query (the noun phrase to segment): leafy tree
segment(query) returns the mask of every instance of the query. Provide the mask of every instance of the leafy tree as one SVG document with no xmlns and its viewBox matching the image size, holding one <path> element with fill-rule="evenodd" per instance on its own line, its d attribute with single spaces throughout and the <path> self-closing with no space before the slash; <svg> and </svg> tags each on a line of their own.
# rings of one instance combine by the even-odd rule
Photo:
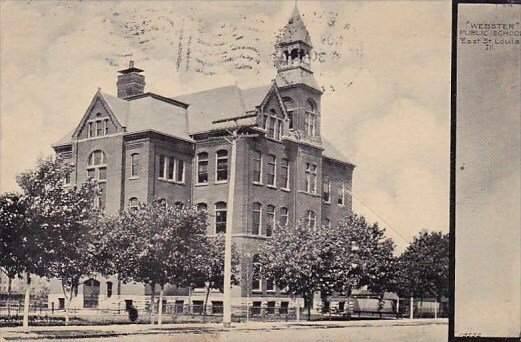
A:
<svg viewBox="0 0 521 342">
<path fill-rule="evenodd" d="M 441 232 L 430 232 L 423 230 L 415 237 L 411 243 L 401 255 L 398 260 L 398 270 L 397 285 L 400 296 L 427 298 L 425 297 L 435 297 L 440 301 L 442 296 L 448 296 L 449 274 L 449 235 Z"/>
<path fill-rule="evenodd" d="M 92 242 L 93 236 L 92 232 L 97 220 L 97 213 L 93 207 L 94 197 L 98 191 L 95 181 L 87 180 L 79 185 L 66 186 L 63 181 L 68 174 L 72 171 L 72 167 L 58 158 L 49 157 L 40 159 L 36 168 L 22 173 L 17 178 L 18 183 L 24 191 L 29 203 L 28 218 L 31 235 L 30 252 L 27 256 L 33 264 L 32 269 L 27 270 L 28 285 L 30 285 L 30 273 L 50 278 L 54 277 L 60 279 L 66 300 L 66 325 L 69 321 L 68 309 L 74 294 L 78 287 L 80 278 L 92 272 L 93 247 Z M 26 307 L 28 299 L 26 295 Z"/>
<path fill-rule="evenodd" d="M 206 294 L 203 309 L 203 313 L 206 319 L 206 310 L 209 296 L 212 289 L 219 289 L 219 291 L 223 292 L 224 286 L 224 265 L 225 243 L 225 239 L 224 235 L 219 235 L 214 237 L 205 237 L 205 241 L 202 249 L 203 257 L 201 260 L 203 262 L 197 266 L 198 270 L 193 286 L 204 286 L 206 290 Z M 237 284 L 239 283 L 237 267 L 239 263 L 239 257 L 234 244 L 232 246 L 232 284 Z"/>
<path fill-rule="evenodd" d="M 162 318 L 162 298 L 164 286 L 168 284 L 183 286 L 191 282 L 199 273 L 199 266 L 205 262 L 205 253 L 203 249 L 205 245 L 207 223 L 205 214 L 197 211 L 193 208 L 181 208 L 157 202 L 149 204 L 140 204 L 135 208 L 122 212 L 120 218 L 113 222 L 117 223 L 112 237 L 107 240 L 108 245 L 117 246 L 114 250 L 114 257 L 111 262 L 114 271 L 118 273 L 121 279 L 127 281 L 131 280 L 149 285 L 152 289 L 151 300 L 153 313 L 155 310 L 155 286 L 160 285 L 160 301 L 158 323 L 161 324 Z"/>
<path fill-rule="evenodd" d="M 5 193 L 0 196 L 0 270 L 8 276 L 7 311 L 10 316 L 10 302 L 12 287 L 12 279 L 16 277 L 21 277 L 32 267 L 27 257 L 30 240 L 30 234 L 27 228 L 26 211 L 27 213 L 27 201 L 25 197 L 19 194 L 13 193 Z"/>
<path fill-rule="evenodd" d="M 308 305 L 308 318 L 310 314 L 310 305 L 314 292 L 320 291 L 323 299 L 334 292 L 341 292 L 350 295 L 352 288 L 367 285 L 370 290 L 381 292 L 391 289 L 394 269 L 393 253 L 394 245 L 391 240 L 385 238 L 385 231 L 376 224 L 369 225 L 362 216 L 351 214 L 340 221 L 338 225 L 329 227 L 321 226 L 311 229 L 302 225 L 283 227 L 276 230 L 271 239 L 267 240 L 262 246 L 260 254 L 265 276 L 276 279 L 278 286 L 288 286 L 289 291 L 294 295 L 303 296 Z"/>
</svg>

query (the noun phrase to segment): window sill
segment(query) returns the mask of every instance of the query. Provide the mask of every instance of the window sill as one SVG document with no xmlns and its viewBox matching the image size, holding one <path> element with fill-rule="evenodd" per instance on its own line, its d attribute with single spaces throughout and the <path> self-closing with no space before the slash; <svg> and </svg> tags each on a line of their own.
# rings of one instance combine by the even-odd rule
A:
<svg viewBox="0 0 521 342">
<path fill-rule="evenodd" d="M 266 293 L 272 294 L 276 293 L 276 290 L 266 290 Z"/>
<path fill-rule="evenodd" d="M 133 176 L 128 178 L 130 179 L 128 180 L 136 180 L 141 178 L 138 176 Z"/>
<path fill-rule="evenodd" d="M 313 193 L 312 193 L 306 191 L 300 190 L 297 192 L 308 195 L 315 197 L 317 197 L 321 198 L 321 195 Z"/>
<path fill-rule="evenodd" d="M 210 184 L 207 182 L 205 183 L 197 183 L 193 185 L 196 187 L 208 186 Z"/>
<path fill-rule="evenodd" d="M 290 192 L 291 190 L 288 188 L 281 188 L 279 189 L 286 192 Z"/>
<path fill-rule="evenodd" d="M 262 294 L 264 292 L 262 290 L 256 289 L 252 289 L 252 293 Z"/>
<path fill-rule="evenodd" d="M 258 186 L 262 186 L 265 185 L 261 182 L 254 182 L 256 181 L 252 182 L 254 186 L 255 185 Z"/>
<path fill-rule="evenodd" d="M 323 201 L 324 205 L 325 204 L 331 205 L 331 202 L 329 201 Z"/>
<path fill-rule="evenodd" d="M 268 188 L 275 189 L 276 191 L 277 187 L 274 185 L 267 185 Z"/>
<path fill-rule="evenodd" d="M 219 181 L 214 181 L 213 184 L 224 184 L 228 183 L 228 180 L 223 180 Z"/>
<path fill-rule="evenodd" d="M 187 184 L 184 182 L 180 182 L 168 179 L 160 178 L 158 178 L 158 180 L 164 182 L 172 184 L 183 185 L 183 186 Z"/>
</svg>

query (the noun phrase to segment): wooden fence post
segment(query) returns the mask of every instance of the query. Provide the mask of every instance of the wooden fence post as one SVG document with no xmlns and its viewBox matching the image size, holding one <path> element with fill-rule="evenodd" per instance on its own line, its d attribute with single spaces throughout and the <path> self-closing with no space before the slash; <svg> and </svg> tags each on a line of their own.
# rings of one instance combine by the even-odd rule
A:
<svg viewBox="0 0 521 342">
<path fill-rule="evenodd" d="M 414 298 L 412 297 L 410 297 L 410 319 L 413 319 L 414 317 Z"/>
</svg>

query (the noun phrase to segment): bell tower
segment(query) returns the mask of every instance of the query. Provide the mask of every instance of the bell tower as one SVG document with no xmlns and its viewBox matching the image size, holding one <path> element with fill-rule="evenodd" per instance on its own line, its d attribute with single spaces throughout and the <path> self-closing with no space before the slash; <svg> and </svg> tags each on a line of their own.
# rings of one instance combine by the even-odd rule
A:
<svg viewBox="0 0 521 342">
<path fill-rule="evenodd" d="M 279 88 L 290 117 L 290 126 L 292 134 L 297 138 L 320 144 L 320 103 L 322 92 L 313 74 L 311 63 L 311 55 L 313 48 L 309 33 L 306 27 L 296 4 L 293 11 L 277 40 L 275 47 L 275 66 L 277 70 L 276 83 Z"/>
</svg>

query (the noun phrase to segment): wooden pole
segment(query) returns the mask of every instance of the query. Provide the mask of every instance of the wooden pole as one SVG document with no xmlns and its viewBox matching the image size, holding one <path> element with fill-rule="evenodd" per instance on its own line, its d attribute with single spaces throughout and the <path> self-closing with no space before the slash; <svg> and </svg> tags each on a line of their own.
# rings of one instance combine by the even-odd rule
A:
<svg viewBox="0 0 521 342">
<path fill-rule="evenodd" d="M 414 317 L 414 298 L 412 297 L 410 297 L 410 319 L 413 319 Z"/>
</svg>

